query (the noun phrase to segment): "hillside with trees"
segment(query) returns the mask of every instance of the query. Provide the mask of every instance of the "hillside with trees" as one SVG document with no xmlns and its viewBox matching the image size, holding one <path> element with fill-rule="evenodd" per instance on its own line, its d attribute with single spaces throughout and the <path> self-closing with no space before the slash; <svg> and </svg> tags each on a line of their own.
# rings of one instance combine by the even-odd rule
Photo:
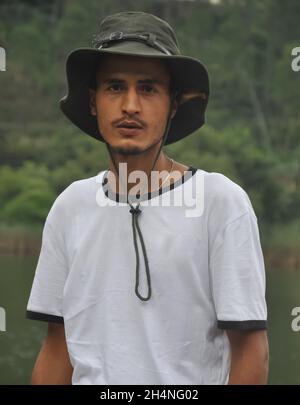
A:
<svg viewBox="0 0 300 405">
<path fill-rule="evenodd" d="M 300 249 L 300 114 L 300 74 L 291 69 L 291 50 L 300 44 L 300 2 L 296 0 L 267 0 L 253 1 L 237 0 L 203 1 L 115 0 L 89 0 L 9 1 L 1 0 L 0 5 L 0 44 L 7 52 L 7 71 L 0 73 L 0 208 L 0 247 L 5 245 L 6 236 L 14 229 L 41 229 L 48 211 L 57 195 L 73 181 L 94 175 L 107 167 L 107 153 L 103 144 L 86 136 L 68 122 L 59 110 L 58 101 L 66 93 L 65 72 L 65 59 L 70 51 L 81 46 L 89 46 L 101 20 L 109 14 L 120 11 L 135 10 L 150 12 L 168 20 L 176 30 L 182 53 L 194 56 L 202 60 L 210 72 L 211 92 L 206 125 L 185 140 L 165 148 L 169 154 L 180 161 L 208 171 L 221 172 L 242 186 L 249 195 L 261 226 L 261 233 L 266 255 L 273 249 L 272 262 L 281 265 L 280 257 L 288 255 L 292 267 L 299 267 L 300 258 L 296 256 Z"/>
</svg>

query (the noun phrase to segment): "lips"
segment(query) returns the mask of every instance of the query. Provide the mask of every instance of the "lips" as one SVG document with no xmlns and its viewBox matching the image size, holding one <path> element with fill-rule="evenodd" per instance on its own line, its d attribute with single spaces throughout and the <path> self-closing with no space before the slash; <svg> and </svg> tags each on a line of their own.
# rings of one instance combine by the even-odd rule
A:
<svg viewBox="0 0 300 405">
<path fill-rule="evenodd" d="M 117 126 L 118 129 L 120 134 L 126 136 L 132 136 L 140 134 L 143 127 L 142 125 L 134 121 L 124 120 L 126 121 L 123 121 L 118 125 Z"/>
<path fill-rule="evenodd" d="M 138 128 L 136 127 L 132 128 L 128 127 L 119 127 L 118 130 L 121 135 L 128 136 L 133 136 L 138 135 L 142 132 L 142 128 Z"/>
<path fill-rule="evenodd" d="M 129 121 L 127 120 L 122 122 L 116 127 L 121 128 L 137 129 L 141 129 L 143 128 L 142 125 L 134 121 Z"/>
</svg>

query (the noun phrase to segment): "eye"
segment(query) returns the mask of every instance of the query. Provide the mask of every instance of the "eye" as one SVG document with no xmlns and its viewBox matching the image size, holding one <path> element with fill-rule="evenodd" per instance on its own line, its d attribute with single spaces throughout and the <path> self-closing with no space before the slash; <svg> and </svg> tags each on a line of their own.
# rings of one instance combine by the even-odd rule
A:
<svg viewBox="0 0 300 405">
<path fill-rule="evenodd" d="M 110 85 L 108 88 L 108 90 L 111 90 L 113 92 L 117 92 L 122 90 L 122 84 L 117 83 Z"/>
<path fill-rule="evenodd" d="M 154 86 L 147 84 L 143 85 L 141 87 L 143 91 L 143 92 L 148 93 L 156 92 L 155 91 L 155 90 Z"/>
</svg>

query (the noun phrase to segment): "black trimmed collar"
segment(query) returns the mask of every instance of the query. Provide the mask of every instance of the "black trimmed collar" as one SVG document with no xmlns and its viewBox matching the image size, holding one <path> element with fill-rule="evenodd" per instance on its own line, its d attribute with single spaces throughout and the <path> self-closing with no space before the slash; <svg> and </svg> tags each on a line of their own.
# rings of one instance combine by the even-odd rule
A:
<svg viewBox="0 0 300 405">
<path fill-rule="evenodd" d="M 191 166 L 190 165 L 188 169 L 185 173 L 181 178 L 177 180 L 169 186 L 161 188 L 157 190 L 143 194 L 138 200 L 140 202 L 149 200 L 158 196 L 164 193 L 172 190 L 177 187 L 181 185 L 188 180 L 195 174 L 198 169 Z M 102 184 L 102 188 L 104 193 L 106 197 L 113 201 L 118 202 L 127 203 L 127 197 L 123 194 L 116 193 L 112 191 L 112 190 L 108 188 L 108 181 L 107 179 L 108 171 L 107 169 L 103 176 Z"/>
</svg>

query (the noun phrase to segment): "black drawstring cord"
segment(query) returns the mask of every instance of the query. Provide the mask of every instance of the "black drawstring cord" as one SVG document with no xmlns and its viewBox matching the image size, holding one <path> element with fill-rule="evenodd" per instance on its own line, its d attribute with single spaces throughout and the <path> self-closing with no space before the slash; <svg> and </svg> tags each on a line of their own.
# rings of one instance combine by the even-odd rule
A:
<svg viewBox="0 0 300 405">
<path fill-rule="evenodd" d="M 139 299 L 146 301 L 150 299 L 151 295 L 151 281 L 150 272 L 147 255 L 146 249 L 143 238 L 138 222 L 138 215 L 142 212 L 139 207 L 139 203 L 135 208 L 129 203 L 131 208 L 130 212 L 132 215 L 132 224 L 134 244 L 136 256 L 136 279 L 135 292 Z M 146 297 L 143 297 L 139 292 L 139 253 L 137 241 L 137 232 L 140 239 L 141 244 L 143 253 L 146 272 L 148 288 L 148 293 Z"/>
<path fill-rule="evenodd" d="M 130 211 L 129 211 L 132 215 L 132 220 L 133 238 L 135 250 L 136 258 L 136 277 L 135 292 L 138 298 L 143 301 L 147 301 L 150 299 L 152 291 L 151 290 L 151 281 L 149 265 L 148 261 L 146 248 L 144 243 L 143 236 L 138 223 L 138 217 L 141 213 L 140 204 L 139 202 L 135 207 L 129 202 L 127 194 L 127 202 L 130 206 Z M 139 253 L 137 241 L 137 232 L 140 239 L 144 260 L 148 287 L 148 293 L 146 297 L 143 297 L 139 292 L 139 266 L 140 262 L 139 257 Z M 166 128 L 161 145 L 155 159 L 149 174 L 148 177 L 149 178 L 158 158 L 163 147 L 166 141 L 167 137 L 171 124 L 171 111 L 168 117 Z M 112 161 L 117 174 L 119 175 L 119 171 L 116 164 L 108 144 L 106 144 Z"/>
<path fill-rule="evenodd" d="M 132 224 L 134 244 L 136 256 L 136 279 L 135 292 L 138 298 L 143 301 L 148 301 L 151 297 L 152 290 L 151 289 L 151 281 L 149 265 L 148 261 L 146 248 L 144 243 L 143 236 L 138 223 L 138 216 L 141 212 L 139 203 L 134 207 L 129 201 L 127 195 L 127 202 L 131 208 L 129 212 L 132 214 Z M 139 257 L 139 252 L 137 243 L 137 239 L 136 230 L 137 230 L 141 245 L 144 259 L 147 281 L 148 289 L 148 293 L 146 297 L 144 297 L 140 294 L 138 289 L 139 287 L 139 266 L 140 262 Z M 156 156 L 155 160 L 150 171 L 150 175 L 155 165 L 162 148 L 165 142 L 170 126 L 171 122 L 171 118 L 169 117 L 165 133 L 163 139 L 163 141 Z"/>
</svg>

